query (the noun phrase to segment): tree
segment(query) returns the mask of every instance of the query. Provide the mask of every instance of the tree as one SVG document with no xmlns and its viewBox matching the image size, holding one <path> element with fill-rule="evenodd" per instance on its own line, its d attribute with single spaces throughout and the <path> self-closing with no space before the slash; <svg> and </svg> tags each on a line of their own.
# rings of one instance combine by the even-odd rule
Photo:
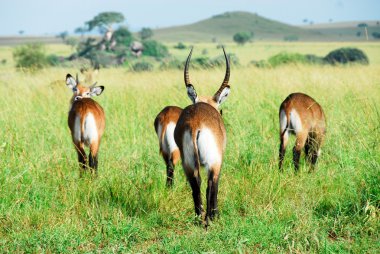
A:
<svg viewBox="0 0 380 254">
<path fill-rule="evenodd" d="M 367 31 L 368 24 L 364 23 L 360 23 L 356 26 L 359 28 L 364 28 L 365 33 L 367 41 L 368 41 L 368 29 Z"/>
<path fill-rule="evenodd" d="M 144 50 L 143 51 L 143 55 L 156 57 L 157 58 L 162 58 L 168 56 L 169 54 L 168 50 L 166 46 L 162 44 L 157 41 L 153 40 L 144 40 L 143 43 Z"/>
<path fill-rule="evenodd" d="M 19 30 L 19 34 L 22 35 L 24 34 L 24 30 Z"/>
<path fill-rule="evenodd" d="M 68 32 L 66 31 L 59 33 L 58 36 L 60 38 L 64 41 L 68 35 Z"/>
<path fill-rule="evenodd" d="M 380 32 L 373 32 L 372 35 L 375 39 L 380 39 Z"/>
<path fill-rule="evenodd" d="M 233 40 L 238 44 L 243 45 L 247 42 L 253 37 L 253 33 L 243 32 L 238 32 L 240 33 L 236 33 L 233 37 Z"/>
<path fill-rule="evenodd" d="M 153 32 L 152 29 L 148 28 L 142 28 L 140 32 L 139 33 L 141 39 L 144 40 L 149 38 L 153 36 Z"/>
<path fill-rule="evenodd" d="M 112 30 L 112 25 L 114 24 L 123 22 L 125 19 L 122 13 L 116 12 L 102 12 L 97 15 L 91 20 L 86 22 L 85 24 L 88 25 L 88 30 L 91 31 L 95 28 L 97 28 L 102 32 L 108 31 Z"/>
<path fill-rule="evenodd" d="M 79 27 L 75 29 L 74 32 L 74 33 L 79 34 L 80 34 L 82 38 L 84 35 L 88 30 L 87 28 L 83 27 Z"/>
<path fill-rule="evenodd" d="M 123 26 L 121 26 L 114 32 L 113 37 L 119 45 L 120 44 L 130 47 L 129 46 L 133 40 L 133 38 L 132 34 L 128 29 L 127 27 Z"/>
</svg>

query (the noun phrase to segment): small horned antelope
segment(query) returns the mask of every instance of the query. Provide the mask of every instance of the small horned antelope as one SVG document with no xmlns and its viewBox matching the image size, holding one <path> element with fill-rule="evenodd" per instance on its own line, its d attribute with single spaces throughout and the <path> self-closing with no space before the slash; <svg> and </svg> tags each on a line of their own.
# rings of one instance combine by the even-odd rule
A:
<svg viewBox="0 0 380 254">
<path fill-rule="evenodd" d="M 207 170 L 208 176 L 206 196 L 207 204 L 207 209 L 205 219 L 205 226 L 208 226 L 209 219 L 213 220 L 218 213 L 217 197 L 218 191 L 218 185 L 224 152 L 226 145 L 226 132 L 221 114 L 219 113 L 218 108 L 226 99 L 230 90 L 229 82 L 230 72 L 230 65 L 229 60 L 223 47 L 226 64 L 226 70 L 224 80 L 218 91 L 212 96 L 198 96 L 189 78 L 188 70 L 193 48 L 191 50 L 186 62 L 184 72 L 184 79 L 187 90 L 187 93 L 193 104 L 183 109 L 174 132 L 175 141 L 179 148 L 183 167 L 188 181 L 192 189 L 195 212 L 198 217 L 202 215 L 203 210 L 200 187 L 201 187 L 201 180 L 199 170 L 200 166 L 204 166 Z"/>
<path fill-rule="evenodd" d="M 311 97 L 302 93 L 292 93 L 283 101 L 279 109 L 280 131 L 280 142 L 281 140 L 279 151 L 279 168 L 281 171 L 289 136 L 289 134 L 296 134 L 296 143 L 293 149 L 293 161 L 296 172 L 298 171 L 301 152 L 304 148 L 307 160 L 312 163 L 312 169 L 314 169 L 319 155 L 320 155 L 320 148 L 324 139 L 326 131 L 326 125 L 325 116 L 321 106 Z"/>
<path fill-rule="evenodd" d="M 86 170 L 87 158 L 84 146 L 88 146 L 90 148 L 89 161 L 89 166 L 92 174 L 94 170 L 97 175 L 98 161 L 98 152 L 100 143 L 105 127 L 105 114 L 102 107 L 95 101 L 91 97 L 100 95 L 104 91 L 104 86 L 95 86 L 96 83 L 89 87 L 82 86 L 79 82 L 78 77 L 75 79 L 69 74 L 66 75 L 66 84 L 73 92 L 73 96 L 70 102 L 71 105 L 68 116 L 68 125 L 70 129 L 73 143 L 74 143 L 78 157 L 78 161 L 81 167 L 80 176 L 82 176 L 83 172 Z"/>
<path fill-rule="evenodd" d="M 177 145 L 174 139 L 174 130 L 176 126 L 177 122 L 182 111 L 182 109 L 176 106 L 167 106 L 159 113 L 155 119 L 154 124 L 155 130 L 157 134 L 159 142 L 160 152 L 166 164 L 167 172 L 167 181 L 166 183 L 167 187 L 171 187 L 173 185 L 174 173 L 174 168 L 178 161 L 180 157 L 180 153 Z"/>
</svg>

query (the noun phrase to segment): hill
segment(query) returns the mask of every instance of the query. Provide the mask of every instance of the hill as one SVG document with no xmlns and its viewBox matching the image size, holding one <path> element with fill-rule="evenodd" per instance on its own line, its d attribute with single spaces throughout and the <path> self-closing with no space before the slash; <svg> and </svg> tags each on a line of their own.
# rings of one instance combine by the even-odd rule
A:
<svg viewBox="0 0 380 254">
<path fill-rule="evenodd" d="M 254 40 L 283 40 L 285 36 L 297 36 L 301 40 L 316 40 L 322 35 L 317 31 L 313 31 L 294 26 L 289 25 L 262 17 L 256 14 L 245 12 L 226 12 L 226 13 L 214 16 L 208 19 L 197 22 L 192 24 L 158 29 L 154 30 L 154 34 L 155 39 L 168 42 L 187 41 L 210 41 L 214 40 L 231 41 L 234 34 L 241 31 L 250 32 L 254 32 Z"/>
<path fill-rule="evenodd" d="M 380 21 L 348 21 L 346 22 L 336 22 L 316 24 L 304 26 L 300 27 L 308 31 L 314 31 L 322 34 L 326 36 L 331 40 L 338 41 L 365 41 L 366 39 L 365 32 L 363 28 L 359 28 L 358 25 L 364 23 L 368 25 L 367 29 L 368 33 L 368 40 L 377 40 L 371 35 L 376 32 L 380 34 Z"/>
<path fill-rule="evenodd" d="M 362 32 L 363 29 L 358 29 L 357 24 L 364 23 L 368 24 L 369 39 L 373 41 L 372 32 L 380 32 L 380 27 L 377 21 L 353 22 L 346 22 L 323 24 L 317 24 L 305 26 L 294 26 L 268 19 L 253 13 L 237 11 L 238 12 L 228 12 L 191 24 L 158 29 L 154 30 L 154 38 L 161 41 L 170 42 L 189 41 L 198 42 L 209 42 L 214 40 L 221 41 L 231 41 L 234 34 L 241 31 L 254 33 L 254 40 L 260 40 L 283 41 L 285 37 L 290 36 L 301 41 L 359 41 L 364 40 L 363 33 L 359 37 L 357 32 Z"/>
</svg>

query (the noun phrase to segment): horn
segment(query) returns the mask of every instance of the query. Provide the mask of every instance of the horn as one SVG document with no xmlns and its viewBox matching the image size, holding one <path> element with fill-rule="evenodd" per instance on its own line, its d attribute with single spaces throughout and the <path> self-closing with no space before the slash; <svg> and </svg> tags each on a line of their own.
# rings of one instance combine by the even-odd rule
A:
<svg viewBox="0 0 380 254">
<path fill-rule="evenodd" d="M 79 80 L 78 73 L 76 73 L 76 80 L 77 84 L 79 84 Z"/>
<path fill-rule="evenodd" d="M 224 47 L 222 47 L 223 49 L 224 54 L 226 62 L 226 71 L 224 79 L 222 84 L 217 92 L 216 91 L 215 97 L 218 97 L 222 91 L 225 87 L 229 87 L 228 82 L 229 84 L 230 72 L 230 63 L 225 51 Z"/>
<path fill-rule="evenodd" d="M 188 86 L 191 84 L 190 82 L 188 70 L 191 57 L 193 49 L 193 47 L 192 47 L 187 59 L 185 65 L 184 73 L 184 77 L 185 85 Z"/>
<path fill-rule="evenodd" d="M 94 84 L 90 86 L 90 88 L 94 88 L 96 86 L 97 82 L 94 83 Z"/>
</svg>

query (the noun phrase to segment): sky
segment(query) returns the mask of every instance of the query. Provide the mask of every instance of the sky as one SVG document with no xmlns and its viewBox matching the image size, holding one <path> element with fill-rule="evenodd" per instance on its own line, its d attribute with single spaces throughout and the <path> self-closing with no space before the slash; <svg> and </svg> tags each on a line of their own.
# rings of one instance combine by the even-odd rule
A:
<svg viewBox="0 0 380 254">
<path fill-rule="evenodd" d="M 17 35 L 21 29 L 25 35 L 56 35 L 63 31 L 67 31 L 72 34 L 76 27 L 83 26 L 86 21 L 90 20 L 100 12 L 109 11 L 122 12 L 126 19 L 124 23 L 133 31 L 137 31 L 144 27 L 154 28 L 188 24 L 219 14 L 229 11 L 246 11 L 259 14 L 261 16 L 293 25 L 301 25 L 305 18 L 316 23 L 327 23 L 331 19 L 335 21 L 353 21 L 380 20 L 380 0 L 248 0 L 192 0 L 188 1 L 174 0 L 136 0 L 132 1 L 124 0 L 0 0 L 0 36 L 9 35 Z"/>
</svg>

